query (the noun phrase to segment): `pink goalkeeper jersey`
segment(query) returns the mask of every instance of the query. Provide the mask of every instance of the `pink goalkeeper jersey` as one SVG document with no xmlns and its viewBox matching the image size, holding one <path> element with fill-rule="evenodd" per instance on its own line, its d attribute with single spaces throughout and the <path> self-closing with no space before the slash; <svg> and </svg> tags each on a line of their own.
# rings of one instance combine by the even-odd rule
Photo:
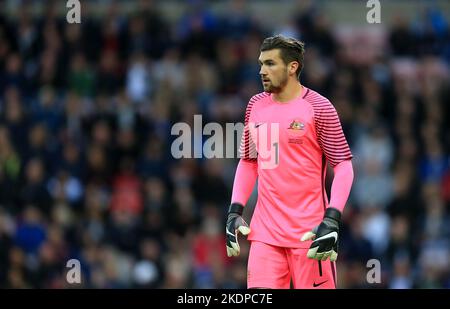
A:
<svg viewBox="0 0 450 309">
<path fill-rule="evenodd" d="M 329 205 L 325 190 L 326 160 L 334 167 L 337 163 L 353 158 L 342 130 L 336 110 L 330 101 L 313 90 L 304 87 L 301 96 L 291 101 L 283 103 L 275 102 L 271 94 L 263 92 L 252 97 L 247 107 L 245 118 L 245 128 L 240 150 L 243 160 L 257 163 L 258 181 L 258 198 L 251 222 L 251 232 L 248 237 L 249 240 L 255 240 L 278 246 L 295 248 L 309 247 L 310 242 L 300 242 L 301 235 L 310 230 L 321 222 L 325 209 Z M 274 128 L 278 127 L 278 134 Z"/>
</svg>

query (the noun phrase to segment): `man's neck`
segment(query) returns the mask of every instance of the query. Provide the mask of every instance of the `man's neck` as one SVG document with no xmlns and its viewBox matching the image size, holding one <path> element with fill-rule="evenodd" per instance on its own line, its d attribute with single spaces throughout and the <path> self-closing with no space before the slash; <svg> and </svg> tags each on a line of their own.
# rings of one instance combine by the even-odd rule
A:
<svg viewBox="0 0 450 309">
<path fill-rule="evenodd" d="M 298 97 L 302 94 L 303 88 L 303 86 L 297 81 L 293 82 L 291 82 L 287 84 L 281 92 L 273 94 L 273 99 L 277 101 L 278 102 L 283 103 L 288 102 Z"/>
</svg>

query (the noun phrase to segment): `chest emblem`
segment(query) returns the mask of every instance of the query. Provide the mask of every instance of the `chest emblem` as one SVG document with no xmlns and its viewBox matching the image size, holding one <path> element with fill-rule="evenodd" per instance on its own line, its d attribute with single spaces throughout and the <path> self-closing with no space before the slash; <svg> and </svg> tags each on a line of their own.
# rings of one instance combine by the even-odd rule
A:
<svg viewBox="0 0 450 309">
<path fill-rule="evenodd" d="M 294 119 L 289 125 L 287 129 L 288 135 L 288 142 L 294 144 L 302 144 L 303 142 L 301 138 L 301 137 L 305 135 L 306 131 L 306 127 L 304 123 L 297 119 Z"/>
<path fill-rule="evenodd" d="M 288 129 L 293 130 L 304 130 L 305 126 L 303 123 L 296 119 L 294 119 L 290 124 Z"/>
</svg>

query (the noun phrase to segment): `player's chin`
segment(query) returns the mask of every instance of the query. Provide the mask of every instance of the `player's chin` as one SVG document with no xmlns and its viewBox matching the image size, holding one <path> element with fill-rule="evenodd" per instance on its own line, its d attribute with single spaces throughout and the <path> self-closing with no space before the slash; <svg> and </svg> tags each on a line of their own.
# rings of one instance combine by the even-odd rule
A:
<svg viewBox="0 0 450 309">
<path fill-rule="evenodd" d="M 273 87 L 272 87 L 269 85 L 263 85 L 264 91 L 268 93 L 272 93 L 273 91 Z"/>
</svg>

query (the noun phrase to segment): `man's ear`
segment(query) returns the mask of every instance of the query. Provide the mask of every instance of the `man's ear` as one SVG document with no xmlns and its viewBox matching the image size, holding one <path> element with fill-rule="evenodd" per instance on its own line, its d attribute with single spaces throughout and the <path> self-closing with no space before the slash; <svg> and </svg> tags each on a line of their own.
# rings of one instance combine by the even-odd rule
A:
<svg viewBox="0 0 450 309">
<path fill-rule="evenodd" d="M 296 74 L 296 72 L 299 67 L 299 63 L 297 61 L 293 61 L 291 62 L 290 62 L 288 67 L 289 69 L 289 73 L 292 74 Z"/>
</svg>

